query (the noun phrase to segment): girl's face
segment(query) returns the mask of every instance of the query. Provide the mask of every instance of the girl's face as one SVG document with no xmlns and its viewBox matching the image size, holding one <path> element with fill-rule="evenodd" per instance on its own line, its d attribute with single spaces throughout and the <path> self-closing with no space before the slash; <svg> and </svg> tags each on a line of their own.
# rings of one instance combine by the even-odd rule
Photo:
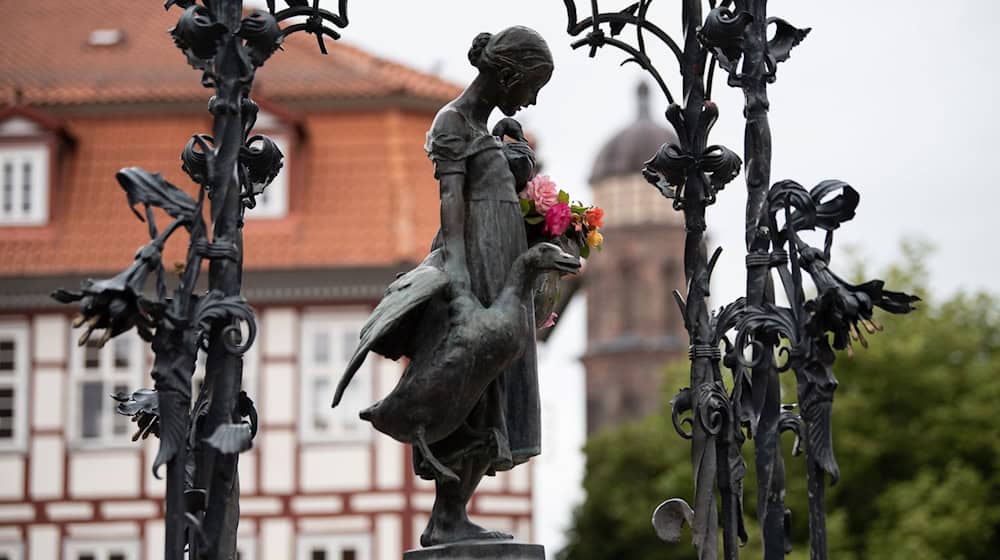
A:
<svg viewBox="0 0 1000 560">
<path fill-rule="evenodd" d="M 552 67 L 548 65 L 544 65 L 522 76 L 506 89 L 498 104 L 498 108 L 507 116 L 513 116 L 521 109 L 535 104 L 540 90 L 551 79 Z"/>
</svg>

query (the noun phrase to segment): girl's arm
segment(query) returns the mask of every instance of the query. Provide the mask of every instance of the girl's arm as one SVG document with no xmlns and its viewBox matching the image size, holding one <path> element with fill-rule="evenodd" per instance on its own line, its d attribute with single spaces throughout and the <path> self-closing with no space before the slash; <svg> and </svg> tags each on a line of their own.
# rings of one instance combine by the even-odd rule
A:
<svg viewBox="0 0 1000 560">
<path fill-rule="evenodd" d="M 441 230 L 444 252 L 445 271 L 448 275 L 452 285 L 453 295 L 470 291 L 470 281 L 466 258 L 464 234 L 465 213 L 464 196 L 463 192 L 465 175 L 461 173 L 448 173 L 440 176 L 440 215 Z"/>
</svg>

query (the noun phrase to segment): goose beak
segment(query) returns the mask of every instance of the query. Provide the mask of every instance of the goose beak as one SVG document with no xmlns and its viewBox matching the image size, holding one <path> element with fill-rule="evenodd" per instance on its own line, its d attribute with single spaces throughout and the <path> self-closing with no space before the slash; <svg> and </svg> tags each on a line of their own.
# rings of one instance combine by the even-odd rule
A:
<svg viewBox="0 0 1000 560">
<path fill-rule="evenodd" d="M 555 260 L 555 269 L 566 274 L 575 274 L 581 269 L 581 263 L 579 258 L 563 251 Z"/>
</svg>

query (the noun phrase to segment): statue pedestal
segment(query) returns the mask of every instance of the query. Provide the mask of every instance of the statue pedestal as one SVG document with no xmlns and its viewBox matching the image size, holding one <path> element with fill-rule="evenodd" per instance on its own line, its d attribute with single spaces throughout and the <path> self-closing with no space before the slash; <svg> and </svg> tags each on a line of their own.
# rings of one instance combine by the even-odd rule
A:
<svg viewBox="0 0 1000 560">
<path fill-rule="evenodd" d="M 544 547 L 540 545 L 519 543 L 508 540 L 501 541 L 477 541 L 461 542 L 408 551 L 404 553 L 403 560 L 545 560 Z"/>
</svg>

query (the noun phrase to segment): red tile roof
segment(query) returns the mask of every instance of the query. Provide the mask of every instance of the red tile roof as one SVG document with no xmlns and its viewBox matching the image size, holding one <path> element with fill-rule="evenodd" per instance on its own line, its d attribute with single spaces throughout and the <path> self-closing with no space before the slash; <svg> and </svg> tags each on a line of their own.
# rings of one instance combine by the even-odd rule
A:
<svg viewBox="0 0 1000 560">
<path fill-rule="evenodd" d="M 26 104 L 60 104 L 190 100 L 206 98 L 206 90 L 200 86 L 200 73 L 188 66 L 167 32 L 182 12 L 176 8 L 166 11 L 154 1 L 120 0 L 80 1 L 52 0 L 28 0 L 3 3 L 3 32 L 0 36 L 0 103 L 10 103 L 16 94 Z M 291 36 L 259 72 L 255 88 L 272 99 L 331 98 L 368 98 L 392 95 L 405 95 L 440 101 L 452 98 L 457 90 L 453 84 L 373 56 L 339 41 L 327 40 L 329 55 L 319 53 L 314 37 L 301 33 Z M 121 29 L 125 40 L 113 46 L 90 46 L 89 37 L 95 30 Z"/>
<path fill-rule="evenodd" d="M 145 228 L 126 206 L 125 197 L 113 176 L 121 167 L 138 166 L 164 175 L 168 180 L 192 193 L 197 189 L 180 169 L 179 153 L 192 134 L 211 130 L 205 103 L 211 92 L 201 87 L 198 73 L 190 68 L 165 33 L 180 12 L 163 13 L 154 2 L 111 0 L 90 3 L 31 0 L 5 6 L 4 34 L 0 34 L 0 89 L 20 88 L 22 101 L 58 116 L 74 144 L 63 151 L 51 182 L 49 224 L 44 227 L 0 227 L 0 276 L 114 272 L 125 267 L 146 237 Z M 455 85 L 376 58 L 341 43 L 328 42 L 330 56 L 321 55 L 311 37 L 292 38 L 285 52 L 278 52 L 257 75 L 275 114 L 294 117 L 306 134 L 285 159 L 291 174 L 288 217 L 276 220 L 248 220 L 245 230 L 245 264 L 248 269 L 318 268 L 383 265 L 419 259 L 425 254 L 438 223 L 437 183 L 421 146 L 435 111 L 392 106 L 400 95 L 440 103 L 458 93 Z M 390 98 L 387 102 L 365 108 L 340 105 L 337 110 L 304 109 L 295 102 L 313 96 L 318 99 Z M 122 27 L 128 35 L 124 47 L 93 48 L 85 45 L 92 29 Z M 119 110 L 123 103 L 184 100 L 190 111 Z M 184 236 L 180 233 L 165 252 L 165 264 L 183 260 Z M 106 105 L 100 113 L 76 110 L 84 105 Z"/>
</svg>

